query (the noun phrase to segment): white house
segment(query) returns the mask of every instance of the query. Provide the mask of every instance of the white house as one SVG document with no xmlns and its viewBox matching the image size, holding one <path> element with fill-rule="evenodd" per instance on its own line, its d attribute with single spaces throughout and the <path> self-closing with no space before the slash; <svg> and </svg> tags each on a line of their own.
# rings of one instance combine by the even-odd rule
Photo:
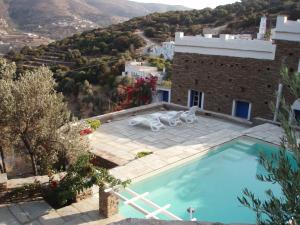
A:
<svg viewBox="0 0 300 225">
<path fill-rule="evenodd" d="M 146 77 L 151 75 L 154 76 L 160 77 L 161 75 L 162 74 L 158 71 L 157 67 L 150 66 L 148 63 L 144 62 L 131 61 L 125 63 L 125 71 L 121 74 L 124 76 L 131 76 L 136 78 L 141 77 Z"/>
<path fill-rule="evenodd" d="M 175 42 L 171 41 L 169 42 L 163 42 L 161 46 L 159 45 L 153 46 L 150 50 L 150 52 L 149 52 L 151 56 L 160 57 L 158 56 L 164 55 L 162 56 L 166 59 L 172 60 L 174 56 L 175 44 Z"/>
</svg>

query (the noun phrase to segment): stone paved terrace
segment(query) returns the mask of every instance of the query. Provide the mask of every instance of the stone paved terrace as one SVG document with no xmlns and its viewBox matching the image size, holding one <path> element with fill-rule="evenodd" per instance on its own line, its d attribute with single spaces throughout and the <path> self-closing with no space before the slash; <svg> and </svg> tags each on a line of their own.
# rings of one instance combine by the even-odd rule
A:
<svg viewBox="0 0 300 225">
<path fill-rule="evenodd" d="M 166 128 L 158 132 L 152 132 L 150 128 L 139 126 L 129 126 L 129 120 L 135 117 L 130 115 L 114 118 L 111 122 L 102 124 L 98 130 L 91 136 L 91 142 L 94 154 L 114 162 L 118 165 L 124 165 L 133 160 L 138 152 L 147 151 L 156 152 L 163 151 L 167 151 L 168 148 L 177 147 L 183 149 L 190 149 L 190 143 L 217 132 L 241 132 L 245 130 L 249 127 L 244 124 L 240 124 L 227 121 L 223 119 L 219 119 L 209 116 L 198 116 L 198 122 L 191 124 L 182 123 L 182 124 L 175 127 L 166 126 Z M 145 112 L 139 113 L 136 115 L 141 115 L 156 112 L 165 111 L 164 108 L 151 108 Z"/>
<path fill-rule="evenodd" d="M 150 155 L 130 162 L 125 165 L 111 169 L 110 172 L 116 177 L 123 180 L 129 179 L 135 181 L 137 181 L 161 172 L 165 170 L 199 157 L 205 154 L 213 148 L 237 138 L 244 136 L 257 139 L 268 142 L 272 144 L 279 145 L 283 133 L 280 127 L 268 123 L 251 128 L 237 131 L 226 129 L 217 131 L 208 135 L 198 137 L 186 142 L 182 145 L 170 147 L 161 151 L 157 151 Z"/>
<path fill-rule="evenodd" d="M 57 225 L 106 225 L 112 222 L 118 221 L 124 218 L 117 214 L 117 215 L 107 219 L 99 215 L 99 201 L 98 194 L 92 195 L 92 197 L 66 207 L 56 210 L 50 207 L 46 202 L 42 200 L 38 201 L 26 202 L 15 204 L 4 205 L 0 205 L 0 225 Z"/>
</svg>

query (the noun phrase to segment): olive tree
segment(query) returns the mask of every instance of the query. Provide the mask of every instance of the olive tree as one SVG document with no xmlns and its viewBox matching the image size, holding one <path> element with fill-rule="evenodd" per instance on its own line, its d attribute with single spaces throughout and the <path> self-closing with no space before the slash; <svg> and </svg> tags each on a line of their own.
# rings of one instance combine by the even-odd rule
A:
<svg viewBox="0 0 300 225">
<path fill-rule="evenodd" d="M 63 159 L 62 165 L 72 162 L 81 153 L 88 150 L 89 146 L 87 140 L 79 134 L 82 129 L 82 125 L 72 119 L 72 116 L 65 103 L 62 94 L 56 92 L 55 87 L 56 85 L 51 72 L 48 68 L 42 67 L 32 71 L 27 71 L 20 75 L 18 79 L 0 79 L 0 119 L 1 126 L 6 127 L 8 134 L 15 140 L 9 142 L 11 149 L 16 144 L 24 153 L 30 157 L 34 175 L 45 173 L 56 163 Z M 15 71 L 15 67 L 4 60 L 0 62 L 4 77 L 14 77 Z"/>
<path fill-rule="evenodd" d="M 281 142 L 280 150 L 278 154 L 273 155 L 271 160 L 262 155 L 260 158 L 260 162 L 266 170 L 268 174 L 256 176 L 260 181 L 278 184 L 280 187 L 283 195 L 281 198 L 277 196 L 270 190 L 266 190 L 267 200 L 262 200 L 256 197 L 250 190 L 246 189 L 244 191 L 244 196 L 238 199 L 242 204 L 256 212 L 257 218 L 257 223 L 261 225 L 285 224 L 296 225 L 300 224 L 300 146 L 297 140 L 297 132 L 295 127 L 291 120 L 293 112 L 283 98 L 281 106 L 281 110 L 279 114 L 279 118 L 285 135 L 282 137 Z M 282 72 L 283 79 L 285 86 L 289 88 L 292 95 L 295 99 L 299 99 L 300 95 L 300 74 L 296 73 L 292 75 L 288 75 L 288 71 L 285 67 Z"/>
<path fill-rule="evenodd" d="M 0 124 L 0 128 L 2 132 L 0 140 L 0 156 L 2 161 L 0 165 L 0 172 L 4 173 L 6 172 L 5 157 L 5 152 L 4 154 L 5 147 L 8 143 L 8 142 L 12 141 L 8 128 L 5 123 L 7 119 L 4 115 L 8 115 L 8 111 L 11 111 L 12 109 L 10 106 L 9 101 L 10 103 L 12 98 L 13 97 L 8 94 L 4 96 L 0 95 Z M 13 80 L 16 69 L 16 65 L 13 63 L 9 63 L 5 60 L 1 58 L 0 59 L 0 80 Z M 1 87 L 3 91 L 7 90 L 9 91 L 10 86 L 8 85 L 3 85 L 5 86 Z"/>
</svg>

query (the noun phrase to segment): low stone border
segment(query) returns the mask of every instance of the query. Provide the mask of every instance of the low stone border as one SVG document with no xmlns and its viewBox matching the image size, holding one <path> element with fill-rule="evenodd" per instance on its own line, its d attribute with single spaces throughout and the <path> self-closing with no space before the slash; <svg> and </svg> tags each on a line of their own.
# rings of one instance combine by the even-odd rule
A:
<svg viewBox="0 0 300 225">
<path fill-rule="evenodd" d="M 199 222 L 181 221 L 169 221 L 157 220 L 133 219 L 126 219 L 121 221 L 109 224 L 107 225 L 227 225 L 225 224 L 221 223 Z M 247 225 L 245 224 L 226 224 L 229 225 Z M 248 225 L 250 225 L 249 223 Z"/>
<path fill-rule="evenodd" d="M 162 102 L 158 103 L 154 103 L 142 106 L 132 108 L 106 114 L 89 118 L 92 119 L 98 119 L 103 123 L 107 122 L 116 118 L 120 118 L 123 117 L 136 115 L 137 113 L 141 113 L 153 110 L 161 110 L 162 108 L 166 110 L 187 110 L 190 108 L 189 107 L 178 105 L 173 103 L 169 103 Z M 208 116 L 232 122 L 232 123 L 236 123 L 241 124 L 248 126 L 252 126 L 253 124 L 252 122 L 244 119 L 239 118 L 224 114 L 218 113 L 211 111 L 203 110 L 199 109 L 196 113 L 197 115 Z"/>
<path fill-rule="evenodd" d="M 0 193 L 6 191 L 7 189 L 7 184 L 8 178 L 7 180 L 7 175 L 5 172 L 4 174 L 0 174 Z"/>
<path fill-rule="evenodd" d="M 234 123 L 239 124 L 241 124 L 247 126 L 252 126 L 253 124 L 252 122 L 247 120 L 236 117 L 229 115 L 215 112 L 201 109 L 200 109 L 195 113 L 198 115 L 206 116 L 210 116 L 214 118 L 220 119 Z M 190 107 L 178 105 L 173 103 L 163 103 L 164 108 L 168 110 L 188 110 L 189 108 Z"/>
</svg>

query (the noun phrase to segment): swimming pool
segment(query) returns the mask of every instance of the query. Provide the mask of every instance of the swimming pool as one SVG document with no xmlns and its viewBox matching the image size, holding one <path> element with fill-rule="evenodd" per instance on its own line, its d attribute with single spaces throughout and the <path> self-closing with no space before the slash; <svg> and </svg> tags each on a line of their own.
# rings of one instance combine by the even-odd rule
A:
<svg viewBox="0 0 300 225">
<path fill-rule="evenodd" d="M 255 213 L 241 205 L 236 198 L 242 195 L 242 190 L 246 187 L 262 199 L 265 197 L 264 191 L 268 189 L 272 189 L 276 195 L 282 195 L 279 186 L 261 182 L 256 179 L 256 175 L 266 173 L 264 169 L 258 162 L 259 154 L 263 153 L 269 156 L 279 150 L 277 147 L 254 139 L 246 138 L 240 138 L 220 146 L 211 151 L 202 157 L 136 183 L 129 185 L 131 189 L 141 194 L 147 192 L 151 193 L 146 197 L 161 206 L 171 204 L 169 211 L 185 220 L 189 220 L 189 216 L 187 212 L 187 208 L 192 207 L 196 209 L 194 216 L 197 220 L 204 221 L 228 223 L 256 223 L 256 217 Z M 121 214 L 128 218 L 144 218 L 144 216 L 129 206 L 121 204 L 119 209 Z M 135 202 L 152 212 L 154 210 L 147 206 L 140 201 Z M 160 219 L 166 219 L 162 215 Z"/>
</svg>

